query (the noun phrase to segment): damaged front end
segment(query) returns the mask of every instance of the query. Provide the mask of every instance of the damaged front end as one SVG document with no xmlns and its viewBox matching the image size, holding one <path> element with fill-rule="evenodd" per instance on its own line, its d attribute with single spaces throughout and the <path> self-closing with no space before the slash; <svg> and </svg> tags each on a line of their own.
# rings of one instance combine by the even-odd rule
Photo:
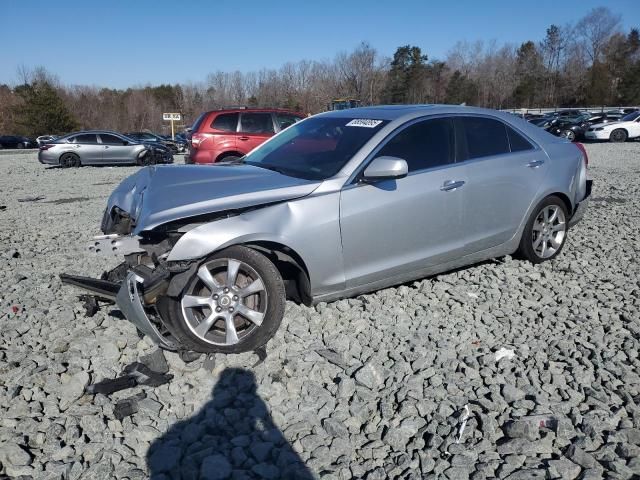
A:
<svg viewBox="0 0 640 480">
<path fill-rule="evenodd" d="M 95 237 L 87 247 L 90 254 L 122 257 L 125 261 L 98 279 L 66 274 L 60 276 L 63 283 L 75 286 L 88 292 L 89 306 L 95 309 L 99 303 L 116 304 L 124 316 L 137 327 L 140 333 L 148 336 L 163 349 L 178 351 L 185 349 L 167 321 L 169 304 L 180 296 L 206 255 L 215 250 L 215 245 L 211 244 L 211 249 L 195 258 L 169 258 L 178 240 L 201 225 L 236 216 L 272 204 L 307 195 L 317 187 L 316 183 L 291 178 L 253 167 L 238 166 L 234 167 L 164 166 L 144 168 L 122 182 L 114 191 L 109 199 L 101 224 L 103 235 Z"/>
</svg>

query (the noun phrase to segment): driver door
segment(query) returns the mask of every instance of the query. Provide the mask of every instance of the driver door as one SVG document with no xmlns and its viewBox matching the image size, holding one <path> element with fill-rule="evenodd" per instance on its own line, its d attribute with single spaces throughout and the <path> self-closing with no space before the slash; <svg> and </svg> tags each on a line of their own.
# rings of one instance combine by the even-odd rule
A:
<svg viewBox="0 0 640 480">
<path fill-rule="evenodd" d="M 455 163 L 455 139 L 453 122 L 449 119 L 439 118 L 413 122 L 392 135 L 372 157 L 389 156 L 401 158 L 407 161 L 409 173 L 405 178 L 380 180 L 375 182 L 357 181 L 344 187 L 340 202 L 340 221 L 347 288 L 366 285 L 374 282 L 391 279 L 454 259 L 464 251 L 465 243 L 461 230 L 464 184 L 466 180 L 465 167 Z"/>
</svg>

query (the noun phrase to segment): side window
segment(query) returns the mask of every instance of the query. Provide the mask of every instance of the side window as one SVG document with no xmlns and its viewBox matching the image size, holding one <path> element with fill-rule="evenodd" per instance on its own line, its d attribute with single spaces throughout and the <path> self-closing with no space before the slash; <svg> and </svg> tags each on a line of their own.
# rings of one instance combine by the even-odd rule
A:
<svg viewBox="0 0 640 480">
<path fill-rule="evenodd" d="M 283 130 L 301 120 L 301 118 L 290 114 L 282 113 L 275 113 L 276 122 L 280 130 Z"/>
<path fill-rule="evenodd" d="M 274 133 L 273 121 L 270 113 L 243 113 L 241 117 L 241 133 Z"/>
<path fill-rule="evenodd" d="M 508 126 L 506 126 L 510 147 L 511 152 L 518 152 L 530 150 L 534 150 L 534 146 L 526 139 L 512 128 Z"/>
<path fill-rule="evenodd" d="M 124 140 L 116 136 L 107 134 L 100 134 L 101 142 L 102 144 L 109 145 L 118 145 L 122 146 L 124 141 Z"/>
<path fill-rule="evenodd" d="M 211 128 L 224 131 L 231 132 L 236 132 L 237 128 L 239 113 L 227 113 L 218 115 L 211 124 Z"/>
<path fill-rule="evenodd" d="M 84 144 L 96 144 L 98 143 L 97 139 L 97 135 L 93 134 L 81 134 L 76 136 L 73 142 L 73 143 Z"/>
<path fill-rule="evenodd" d="M 454 162 L 454 128 L 450 119 L 434 119 L 419 122 L 406 128 L 397 134 L 380 150 L 377 156 L 393 156 L 407 160 L 409 172 L 446 165 Z"/>
<path fill-rule="evenodd" d="M 509 143 L 505 126 L 502 122 L 493 119 L 481 117 L 465 117 L 460 120 L 464 129 L 467 147 L 468 158 L 471 159 L 502 154 L 506 153 L 510 153 Z"/>
</svg>

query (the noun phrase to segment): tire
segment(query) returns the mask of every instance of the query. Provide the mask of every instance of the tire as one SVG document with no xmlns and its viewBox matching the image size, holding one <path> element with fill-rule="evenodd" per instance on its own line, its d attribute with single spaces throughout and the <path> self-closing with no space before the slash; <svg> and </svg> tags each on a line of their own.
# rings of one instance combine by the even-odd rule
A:
<svg viewBox="0 0 640 480">
<path fill-rule="evenodd" d="M 243 246 L 233 246 L 214 254 L 201 264 L 177 299 L 172 299 L 166 311 L 169 318 L 163 318 L 168 329 L 186 349 L 204 353 L 240 353 L 254 350 L 266 344 L 274 335 L 281 323 L 285 306 L 285 290 L 281 275 L 271 261 L 256 251 Z M 230 283 L 227 274 L 229 268 L 237 273 Z"/>
<path fill-rule="evenodd" d="M 574 131 L 570 130 L 565 130 L 561 132 L 561 136 L 572 142 L 574 142 L 576 138 L 576 135 Z"/>
<path fill-rule="evenodd" d="M 569 219 L 567 209 L 564 202 L 558 196 L 549 196 L 539 203 L 528 220 L 523 232 L 518 252 L 524 258 L 535 264 L 553 259 L 561 252 L 567 237 Z"/>
<path fill-rule="evenodd" d="M 140 157 L 137 158 L 136 163 L 139 166 L 146 166 L 151 164 L 152 162 L 152 154 L 149 150 L 144 156 Z"/>
<path fill-rule="evenodd" d="M 66 168 L 76 167 L 76 168 L 81 166 L 81 161 L 77 154 L 71 153 L 64 153 L 60 158 L 59 162 L 61 167 Z"/>
<path fill-rule="evenodd" d="M 626 141 L 628 137 L 626 130 L 622 129 L 616 129 L 611 132 L 610 137 L 610 141 L 613 142 L 618 142 L 622 143 Z"/>
<path fill-rule="evenodd" d="M 234 154 L 223 154 L 215 161 L 218 162 L 231 162 L 239 160 L 241 156 Z"/>
<path fill-rule="evenodd" d="M 23 149 L 25 148 L 25 144 L 23 143 L 18 143 L 17 145 L 17 149 Z"/>
</svg>

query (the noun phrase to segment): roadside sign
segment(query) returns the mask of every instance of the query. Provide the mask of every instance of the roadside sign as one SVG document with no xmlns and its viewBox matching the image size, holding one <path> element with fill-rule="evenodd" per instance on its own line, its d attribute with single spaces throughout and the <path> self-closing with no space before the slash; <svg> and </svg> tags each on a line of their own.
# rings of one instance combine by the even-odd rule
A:
<svg viewBox="0 0 640 480">
<path fill-rule="evenodd" d="M 166 121 L 170 121 L 171 123 L 171 134 L 172 140 L 175 140 L 174 123 L 174 121 L 180 121 L 181 119 L 181 114 L 179 113 L 163 113 L 163 120 Z"/>
</svg>

